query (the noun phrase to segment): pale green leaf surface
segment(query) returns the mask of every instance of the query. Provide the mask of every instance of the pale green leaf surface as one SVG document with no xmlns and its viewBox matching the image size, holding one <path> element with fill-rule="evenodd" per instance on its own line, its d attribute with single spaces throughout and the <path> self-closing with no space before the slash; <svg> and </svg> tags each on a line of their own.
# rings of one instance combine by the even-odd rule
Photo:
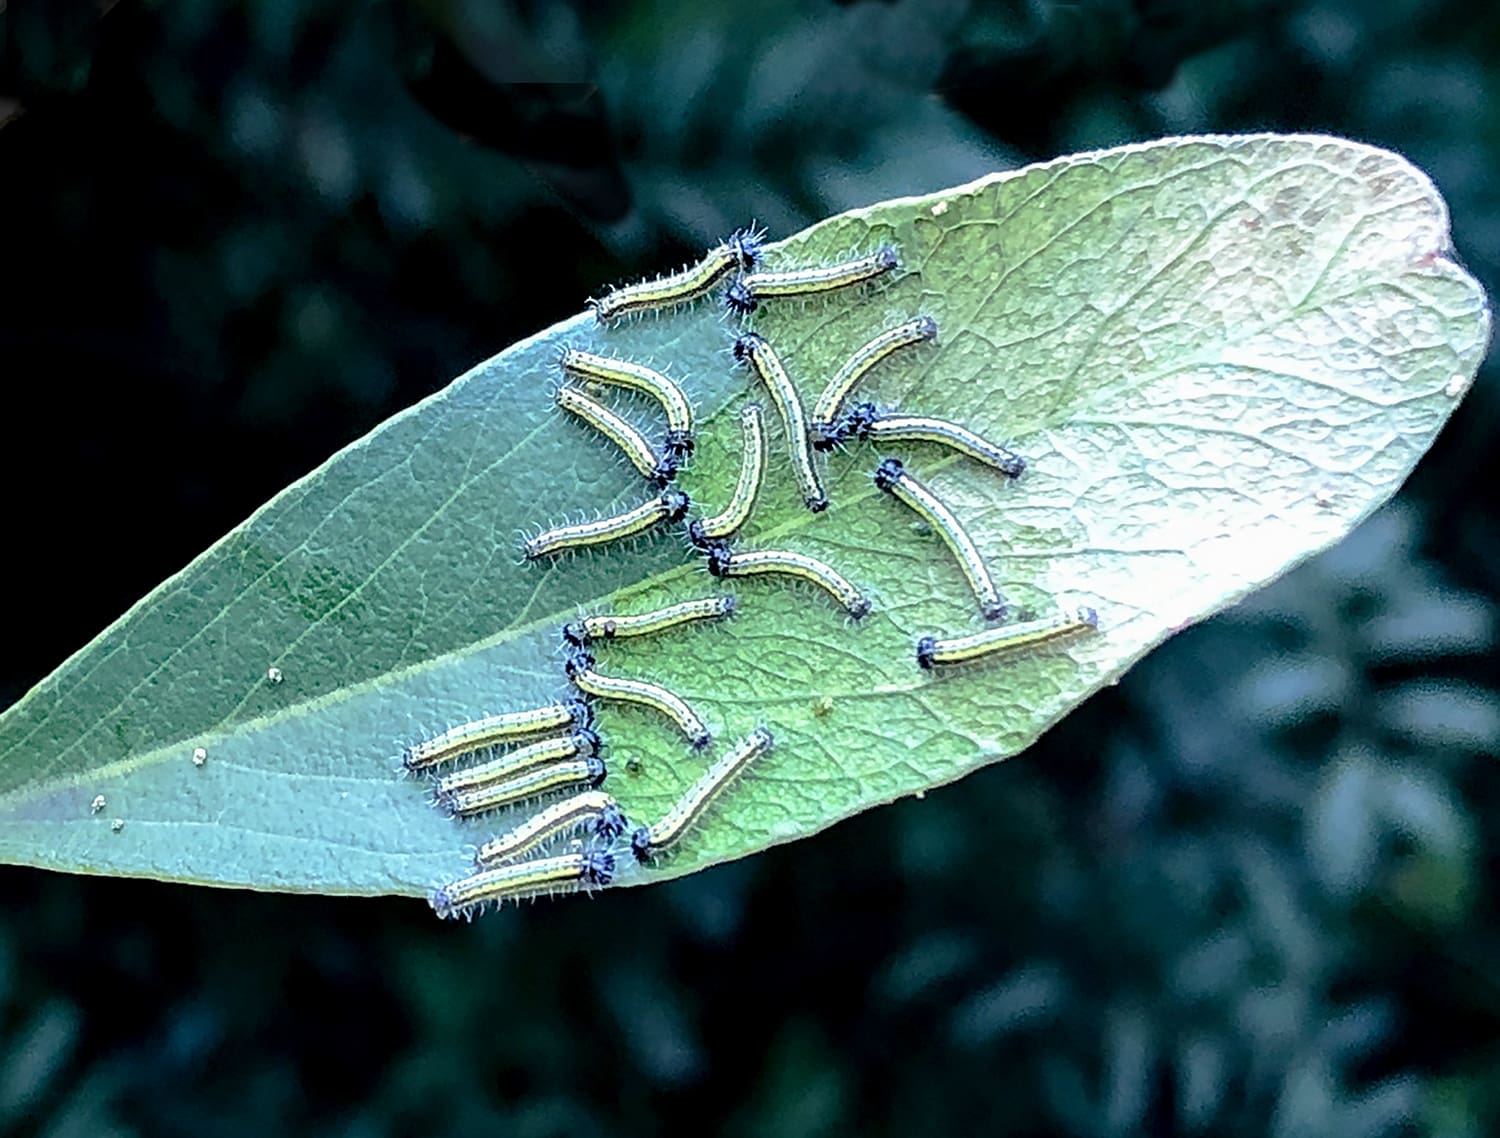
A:
<svg viewBox="0 0 1500 1138">
<path fill-rule="evenodd" d="M 743 611 L 734 621 L 599 650 L 602 670 L 664 681 L 703 710 L 722 747 L 759 722 L 772 727 L 778 745 L 675 856 L 652 872 L 621 858 L 622 885 L 678 874 L 813 832 L 866 807 L 939 785 L 1017 751 L 1154 645 L 1339 538 L 1398 487 L 1466 390 L 1489 339 L 1484 294 L 1451 258 L 1445 206 L 1425 177 L 1395 155 L 1326 137 L 1248 136 L 1173 140 L 1064 158 L 929 197 L 889 202 L 832 219 L 770 250 L 774 266 L 818 262 L 894 240 L 903 269 L 882 287 L 761 311 L 755 327 L 779 347 L 809 403 L 843 357 L 883 327 L 923 311 L 939 318 L 940 345 L 887 365 L 866 393 L 1012 442 L 1032 467 L 1014 486 L 971 463 L 912 447 L 903 455 L 970 523 L 1014 607 L 1041 615 L 1087 603 L 1102 617 L 1098 634 L 1018 658 L 935 678 L 913 664 L 917 636 L 978 628 L 973 599 L 944 547 L 868 481 L 879 456 L 859 445 L 828 463 L 829 511 L 803 510 L 774 425 L 771 480 L 742 546 L 795 548 L 826 558 L 875 597 L 875 614 L 855 627 L 821 594 L 761 580 L 736 583 Z M 702 418 L 699 452 L 681 484 L 711 511 L 723 503 L 738 467 L 735 411 L 756 385 L 726 354 L 731 328 L 710 305 L 605 331 L 583 315 L 503 352 L 342 452 L 272 502 L 145 600 L 0 717 L 0 859 L 65 869 L 285 890 L 416 893 L 466 870 L 470 850 L 516 817 L 459 825 L 426 806 L 424 785 L 395 774 L 405 744 L 474 717 L 548 701 L 564 691 L 557 626 L 582 609 L 641 608 L 718 590 L 674 532 L 541 565 L 520 562 L 517 533 L 640 500 L 648 493 L 604 445 L 550 408 L 555 353 L 564 342 L 659 364 L 688 385 Z M 635 822 L 653 821 L 703 767 L 669 725 L 641 711 L 605 708 L 612 790 Z"/>
</svg>

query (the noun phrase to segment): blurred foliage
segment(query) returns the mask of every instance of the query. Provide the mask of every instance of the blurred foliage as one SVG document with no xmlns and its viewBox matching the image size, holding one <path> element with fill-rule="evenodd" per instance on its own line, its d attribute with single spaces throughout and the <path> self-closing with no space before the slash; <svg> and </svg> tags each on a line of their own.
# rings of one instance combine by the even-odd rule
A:
<svg viewBox="0 0 1500 1138">
<path fill-rule="evenodd" d="M 1491 366 L 1402 497 L 1345 543 L 1228 615 L 1182 635 L 1016 760 L 790 847 L 659 888 L 519 909 L 455 930 L 410 903 L 259 896 L 5 871 L 0 956 L 0 1128 L 28 1134 L 597 1134 L 691 1126 L 733 1134 L 928 1133 L 976 1125 L 1009 1134 L 1478 1135 L 1500 1131 L 1500 925 L 1493 880 L 1500 692 L 1495 660 L 1497 407 Z M 324 0 L 227 6 L 122 2 L 0 6 L 1 375 L 6 377 L 11 597 L 0 697 L 7 702 L 245 514 L 336 448 L 501 346 L 573 312 L 600 285 L 675 264 L 749 216 L 782 233 L 844 206 L 940 187 L 1023 160 L 1180 131 L 1323 129 L 1398 149 L 1431 172 L 1452 205 L 1459 253 L 1494 292 L 1500 270 L 1500 9 L 1450 0 L 1188 3 L 1178 0 L 799 2 L 385 3 L 354 12 Z"/>
</svg>

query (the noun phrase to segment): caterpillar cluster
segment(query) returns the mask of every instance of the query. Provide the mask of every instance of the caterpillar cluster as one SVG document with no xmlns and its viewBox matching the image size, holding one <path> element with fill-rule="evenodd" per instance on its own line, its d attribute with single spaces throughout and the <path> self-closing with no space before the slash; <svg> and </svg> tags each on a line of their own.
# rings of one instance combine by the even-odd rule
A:
<svg viewBox="0 0 1500 1138">
<path fill-rule="evenodd" d="M 600 670 L 595 652 L 602 646 L 734 615 L 737 599 L 723 595 L 685 601 L 649 612 L 585 616 L 562 627 L 568 696 L 546 706 L 497 714 L 455 727 L 405 750 L 407 771 L 434 777 L 434 802 L 455 817 L 468 819 L 535 802 L 534 810 L 477 849 L 473 873 L 435 889 L 430 902 L 440 917 L 471 916 L 489 904 L 561 891 L 589 891 L 609 885 L 632 862 L 651 862 L 674 848 L 746 769 L 774 746 L 771 731 L 759 726 L 727 748 L 656 823 L 632 826 L 619 802 L 603 788 L 609 773 L 595 711 L 600 703 L 630 703 L 670 722 L 694 753 L 710 750 L 715 738 L 704 716 L 683 697 L 656 682 Z M 686 536 L 714 578 L 786 576 L 819 588 L 856 621 L 873 611 L 870 596 L 833 566 L 802 551 L 737 548 L 735 542 L 753 513 L 769 468 L 765 408 L 753 401 L 740 411 L 741 462 L 734 490 L 722 510 L 698 517 L 687 494 L 671 485 L 696 448 L 692 401 L 679 382 L 644 364 L 569 347 L 560 355 L 556 405 L 611 443 L 656 493 L 614 516 L 547 528 L 523 542 L 528 561 L 610 543 L 687 519 Z M 1015 480 L 1026 470 L 1024 458 L 958 424 L 851 400 L 857 386 L 887 361 L 938 339 L 938 322 L 924 313 L 882 330 L 838 368 L 807 415 L 787 362 L 764 336 L 746 329 L 732 340 L 732 356 L 755 377 L 780 422 L 789 464 L 807 510 L 819 515 L 829 507 L 817 455 L 856 442 L 939 445 Z M 723 307 L 740 318 L 757 311 L 765 300 L 832 294 L 879 280 L 900 268 L 900 255 L 890 243 L 839 263 L 773 271 L 762 267 L 762 231 L 739 230 L 678 273 L 618 288 L 591 302 L 599 325 L 609 328 L 637 315 L 678 309 L 721 289 Z M 897 458 L 885 456 L 873 473 L 875 485 L 912 511 L 944 539 L 988 623 L 1003 622 L 1009 610 L 978 547 L 954 511 Z M 922 670 L 969 663 L 1094 628 L 1094 610 L 1082 608 L 1072 615 L 993 627 L 974 634 L 919 637 L 915 657 Z M 656 403 L 663 423 L 654 437 L 594 398 L 581 384 L 621 388 Z"/>
<path fill-rule="evenodd" d="M 455 818 L 473 818 L 534 802 L 537 809 L 477 849 L 474 872 L 436 888 L 429 899 L 439 917 L 471 917 L 488 905 L 547 893 L 589 891 L 612 883 L 619 865 L 614 847 L 629 829 L 628 849 L 638 862 L 649 862 L 674 847 L 753 760 L 771 748 L 771 733 L 759 727 L 727 750 L 658 822 L 633 828 L 619 802 L 602 788 L 609 774 L 594 709 L 597 702 L 620 701 L 651 709 L 674 723 L 694 751 L 707 750 L 713 739 L 702 716 L 687 701 L 659 683 L 601 674 L 591 648 L 601 644 L 657 634 L 686 624 L 730 617 L 737 607 L 734 596 L 724 595 L 683 602 L 649 612 L 585 617 L 564 626 L 560 633 L 568 651 L 564 672 L 573 689 L 569 696 L 545 706 L 497 714 L 459 726 L 406 748 L 402 761 L 408 773 L 433 777 L 433 802 Z"/>
</svg>

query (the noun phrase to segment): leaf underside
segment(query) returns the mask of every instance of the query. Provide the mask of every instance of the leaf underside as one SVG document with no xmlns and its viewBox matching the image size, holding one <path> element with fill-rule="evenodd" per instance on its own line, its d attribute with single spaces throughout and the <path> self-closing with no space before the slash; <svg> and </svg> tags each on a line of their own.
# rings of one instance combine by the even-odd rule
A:
<svg viewBox="0 0 1500 1138">
<path fill-rule="evenodd" d="M 774 414 L 768 484 L 739 547 L 796 549 L 826 559 L 875 599 L 872 616 L 855 626 L 822 593 L 765 578 L 736 582 L 737 617 L 599 650 L 602 671 L 664 682 L 700 709 L 722 747 L 763 723 L 778 742 L 675 854 L 652 870 L 621 857 L 619 885 L 664 879 L 809 834 L 863 809 L 933 787 L 1012 754 L 1173 632 L 1221 608 L 1338 539 L 1397 489 L 1467 389 L 1489 339 L 1484 293 L 1451 259 L 1446 207 L 1426 177 L 1393 154 L 1331 138 L 1265 135 L 1180 139 L 1068 157 L 927 197 L 892 201 L 836 217 L 767 249 L 771 267 L 824 263 L 894 242 L 902 265 L 888 282 L 824 298 L 763 305 L 752 323 L 783 355 L 808 407 L 840 362 L 879 330 L 923 312 L 938 318 L 940 344 L 892 358 L 859 394 L 962 423 L 1025 454 L 1031 468 L 1019 483 L 922 445 L 897 451 L 967 523 L 1020 617 L 1093 605 L 1100 631 L 1029 654 L 936 676 L 915 667 L 915 638 L 980 628 L 973 597 L 944 545 L 869 481 L 880 454 L 859 443 L 826 462 L 829 511 L 804 510 Z M 640 610 L 721 590 L 673 530 L 541 564 L 520 560 L 518 534 L 636 503 L 651 493 L 605 444 L 551 407 L 557 351 L 565 344 L 654 364 L 686 384 L 699 411 L 699 448 L 680 485 L 710 513 L 722 506 L 738 473 L 738 406 L 763 394 L 726 352 L 735 328 L 709 303 L 603 330 L 584 314 L 504 351 L 331 458 L 155 591 L 0 717 L 0 860 L 62 869 L 288 891 L 418 894 L 469 869 L 472 849 L 525 813 L 457 824 L 428 806 L 428 785 L 396 775 L 405 745 L 482 715 L 549 702 L 565 692 L 558 627 L 581 611 Z M 658 818 L 705 766 L 667 722 L 641 710 L 604 707 L 613 793 L 636 823 Z"/>
</svg>

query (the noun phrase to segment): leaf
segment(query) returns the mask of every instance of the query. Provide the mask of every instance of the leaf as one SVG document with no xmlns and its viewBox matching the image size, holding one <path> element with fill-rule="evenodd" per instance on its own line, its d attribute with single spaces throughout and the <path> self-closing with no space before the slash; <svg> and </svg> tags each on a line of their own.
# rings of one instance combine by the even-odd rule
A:
<svg viewBox="0 0 1500 1138">
<path fill-rule="evenodd" d="M 1395 155 L 1326 137 L 1247 136 L 1176 139 L 1077 156 L 841 215 L 770 249 L 775 265 L 814 263 L 895 241 L 904 266 L 884 287 L 760 312 L 756 328 L 781 350 L 810 404 L 826 375 L 878 329 L 922 311 L 939 318 L 941 347 L 884 365 L 869 393 L 1012 442 L 1032 467 L 1014 486 L 969 462 L 913 448 L 905 456 L 973 529 L 1013 605 L 1040 615 L 1086 603 L 1101 613 L 1097 635 L 953 675 L 927 676 L 913 665 L 916 636 L 973 628 L 974 603 L 946 550 L 868 480 L 878 456 L 858 446 L 828 463 L 829 511 L 804 511 L 774 427 L 771 476 L 745 544 L 796 548 L 827 559 L 875 596 L 876 613 L 855 627 L 822 595 L 761 580 L 740 582 L 737 619 L 600 651 L 605 670 L 663 681 L 701 708 L 723 745 L 765 722 L 778 743 L 684 847 L 654 871 L 621 860 L 621 884 L 662 879 L 808 834 L 870 806 L 920 792 L 1015 752 L 1159 642 L 1335 541 L 1397 489 L 1476 373 L 1490 330 L 1483 292 L 1451 259 L 1445 206 L 1426 178 Z M 642 608 L 715 590 L 675 536 L 663 535 L 542 565 L 518 559 L 517 532 L 639 501 L 646 494 L 606 447 L 550 409 L 554 358 L 564 342 L 663 365 L 688 384 L 700 410 L 700 449 L 681 485 L 713 510 L 723 503 L 738 469 L 736 411 L 755 384 L 729 360 L 727 325 L 707 306 L 606 331 L 583 315 L 508 349 L 342 452 L 274 500 L 142 602 L 1 717 L 0 858 L 48 867 L 285 890 L 415 894 L 468 868 L 468 851 L 504 824 L 458 825 L 426 806 L 424 785 L 395 776 L 404 745 L 480 715 L 547 702 L 563 691 L 558 626 L 581 609 Z M 611 707 L 600 718 L 613 750 L 610 788 L 637 823 L 663 813 L 704 765 L 664 721 Z"/>
</svg>

